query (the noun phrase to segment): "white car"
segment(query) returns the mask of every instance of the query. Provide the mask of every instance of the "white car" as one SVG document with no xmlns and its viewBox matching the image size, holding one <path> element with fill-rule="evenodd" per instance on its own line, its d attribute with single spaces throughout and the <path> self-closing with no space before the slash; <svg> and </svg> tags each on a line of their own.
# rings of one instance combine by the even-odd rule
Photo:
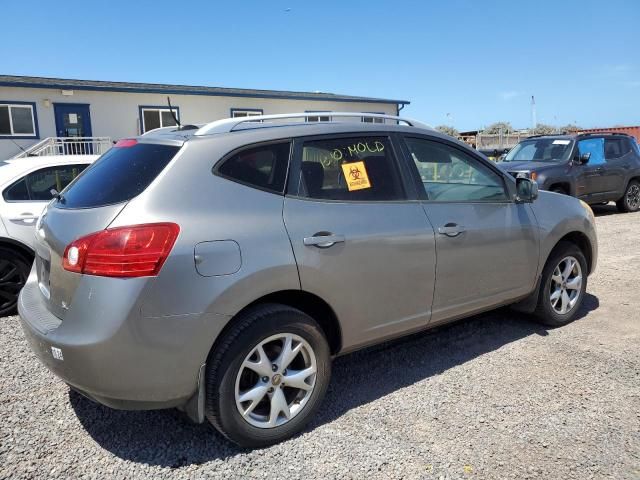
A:
<svg viewBox="0 0 640 480">
<path fill-rule="evenodd" d="M 96 155 L 68 155 L 64 156 L 36 156 L 0 161 L 0 251 L 0 317 L 14 312 L 19 292 L 27 278 L 33 261 L 33 245 L 35 224 L 41 212 L 53 197 L 52 189 L 59 192 L 99 156 Z"/>
</svg>

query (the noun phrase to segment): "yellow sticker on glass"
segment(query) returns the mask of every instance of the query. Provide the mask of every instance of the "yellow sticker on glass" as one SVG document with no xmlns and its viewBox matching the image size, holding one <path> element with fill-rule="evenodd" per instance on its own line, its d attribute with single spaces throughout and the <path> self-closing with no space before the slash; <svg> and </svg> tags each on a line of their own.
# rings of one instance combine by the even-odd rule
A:
<svg viewBox="0 0 640 480">
<path fill-rule="evenodd" d="M 347 184 L 348 190 L 352 191 L 371 188 L 371 186 L 364 163 L 365 162 L 359 161 L 360 162 L 346 163 L 341 165 Z"/>
</svg>

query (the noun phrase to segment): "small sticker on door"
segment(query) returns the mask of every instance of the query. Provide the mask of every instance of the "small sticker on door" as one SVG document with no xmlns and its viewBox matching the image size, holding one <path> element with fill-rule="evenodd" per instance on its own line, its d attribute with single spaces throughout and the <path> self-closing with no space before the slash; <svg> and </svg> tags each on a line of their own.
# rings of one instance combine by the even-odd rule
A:
<svg viewBox="0 0 640 480">
<path fill-rule="evenodd" d="M 68 120 L 70 124 L 77 124 L 78 122 L 78 115 L 75 113 L 69 113 L 68 116 Z"/>
<path fill-rule="evenodd" d="M 64 360 L 62 352 L 60 348 L 54 347 L 52 345 L 51 349 L 52 355 L 54 359 L 62 361 Z"/>
<path fill-rule="evenodd" d="M 345 163 L 341 165 L 347 184 L 348 190 L 353 191 L 370 188 L 371 186 L 365 166 L 363 161 L 357 161 L 359 162 Z"/>
</svg>

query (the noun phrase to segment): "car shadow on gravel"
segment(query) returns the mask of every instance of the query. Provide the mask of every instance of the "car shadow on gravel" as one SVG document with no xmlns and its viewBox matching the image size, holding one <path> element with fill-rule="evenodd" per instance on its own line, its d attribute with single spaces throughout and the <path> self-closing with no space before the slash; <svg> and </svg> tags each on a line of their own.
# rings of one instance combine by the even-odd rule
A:
<svg viewBox="0 0 640 480">
<path fill-rule="evenodd" d="M 311 430 L 338 418 L 353 408 L 359 407 L 400 389 L 443 372 L 503 346 L 531 335 L 548 335 L 547 328 L 528 319 L 526 315 L 504 308 L 477 316 L 452 324 L 392 341 L 338 358 L 334 361 L 332 379 L 327 395 L 320 410 L 306 430 Z M 97 404 L 70 389 L 69 401 L 84 429 L 99 445 L 119 458 L 134 462 L 176 468 L 235 456 L 246 451 L 235 446 L 226 440 L 208 424 L 196 425 L 189 422 L 184 414 L 176 410 L 140 411 L 118 411 Z M 582 318 L 600 306 L 597 297 L 587 294 L 577 318 Z"/>
</svg>

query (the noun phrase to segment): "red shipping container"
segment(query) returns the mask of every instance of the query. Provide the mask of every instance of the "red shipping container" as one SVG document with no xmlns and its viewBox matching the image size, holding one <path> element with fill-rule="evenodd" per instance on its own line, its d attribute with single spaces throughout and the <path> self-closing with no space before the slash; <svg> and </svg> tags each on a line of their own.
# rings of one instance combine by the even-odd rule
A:
<svg viewBox="0 0 640 480">
<path fill-rule="evenodd" d="M 579 132 L 581 133 L 624 133 L 635 137 L 637 142 L 640 143 L 640 126 L 628 126 L 626 127 L 618 127 L 600 128 L 584 129 Z"/>
</svg>

